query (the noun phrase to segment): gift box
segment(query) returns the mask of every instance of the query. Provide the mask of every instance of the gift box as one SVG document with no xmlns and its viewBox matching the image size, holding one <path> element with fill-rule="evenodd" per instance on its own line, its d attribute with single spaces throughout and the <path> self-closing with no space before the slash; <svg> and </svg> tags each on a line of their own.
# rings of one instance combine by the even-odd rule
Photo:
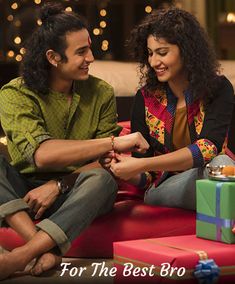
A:
<svg viewBox="0 0 235 284">
<path fill-rule="evenodd" d="M 231 244 L 226 244 L 219 242 L 207 240 L 196 237 L 196 235 L 188 235 L 186 236 L 180 236 L 138 240 L 119 242 L 114 242 L 114 264 L 117 270 L 114 280 L 114 284 L 133 283 L 193 283 L 235 283 L 235 245 Z"/>
<path fill-rule="evenodd" d="M 196 183 L 196 197 L 197 203 L 196 208 L 197 212 L 196 227 L 196 235 L 199 237 L 212 240 L 215 240 L 227 243 L 235 243 L 235 235 L 232 230 L 235 224 L 235 182 L 228 182 L 230 181 L 223 182 L 211 180 L 198 180 Z"/>
</svg>

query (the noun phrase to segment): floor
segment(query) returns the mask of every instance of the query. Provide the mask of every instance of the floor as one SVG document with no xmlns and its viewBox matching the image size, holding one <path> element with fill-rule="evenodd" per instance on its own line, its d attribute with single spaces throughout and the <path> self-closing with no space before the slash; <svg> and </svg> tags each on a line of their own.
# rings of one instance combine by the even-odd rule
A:
<svg viewBox="0 0 235 284">
<path fill-rule="evenodd" d="M 112 272 L 113 263 L 112 259 L 101 259 L 67 258 L 63 258 L 62 264 L 63 265 L 52 270 L 39 277 L 30 276 L 23 272 L 21 273 L 17 273 L 9 279 L 1 281 L 1 284 L 15 284 L 30 283 L 37 284 L 41 283 L 45 284 L 47 283 L 51 284 L 62 283 L 60 284 L 67 283 L 97 284 L 113 284 L 113 277 L 111 276 Z M 1 253 L 1 247 L 0 250 Z"/>
</svg>

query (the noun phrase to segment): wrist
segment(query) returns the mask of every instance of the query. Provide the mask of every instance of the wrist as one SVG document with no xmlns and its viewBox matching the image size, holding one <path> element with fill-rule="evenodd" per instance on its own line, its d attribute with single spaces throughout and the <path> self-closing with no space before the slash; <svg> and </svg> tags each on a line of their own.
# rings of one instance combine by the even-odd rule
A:
<svg viewBox="0 0 235 284">
<path fill-rule="evenodd" d="M 113 135 L 110 136 L 111 142 L 111 151 L 115 151 L 115 141 L 114 143 L 115 136 Z"/>
<path fill-rule="evenodd" d="M 67 193 L 70 189 L 69 185 L 65 182 L 63 178 L 60 178 L 55 181 L 56 183 L 56 184 L 59 194 L 63 194 Z"/>
</svg>

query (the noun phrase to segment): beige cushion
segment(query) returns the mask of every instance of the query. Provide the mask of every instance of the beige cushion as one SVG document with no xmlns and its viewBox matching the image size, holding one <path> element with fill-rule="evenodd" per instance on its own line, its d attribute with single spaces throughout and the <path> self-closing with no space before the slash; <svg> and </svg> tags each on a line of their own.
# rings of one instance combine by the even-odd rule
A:
<svg viewBox="0 0 235 284">
<path fill-rule="evenodd" d="M 90 66 L 90 74 L 91 74 L 104 80 L 114 87 L 115 96 L 119 97 L 134 96 L 138 88 L 139 78 L 137 70 L 137 63 L 112 61 L 105 61 L 95 60 Z M 220 60 L 222 73 L 230 80 L 235 90 L 235 60 Z"/>
<path fill-rule="evenodd" d="M 137 90 L 139 81 L 137 71 L 137 63 L 122 62 L 112 61 L 102 61 L 96 60 L 90 66 L 90 74 L 91 74 L 104 80 L 114 87 L 115 96 L 119 97 L 134 96 Z"/>
</svg>

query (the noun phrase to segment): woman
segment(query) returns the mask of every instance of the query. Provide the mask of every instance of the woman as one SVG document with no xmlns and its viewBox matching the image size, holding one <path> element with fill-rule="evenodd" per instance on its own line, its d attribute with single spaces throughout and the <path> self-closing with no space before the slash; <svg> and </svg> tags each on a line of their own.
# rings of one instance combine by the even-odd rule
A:
<svg viewBox="0 0 235 284">
<path fill-rule="evenodd" d="M 160 10 L 150 15 L 138 26 L 132 32 L 131 38 L 129 43 L 133 51 L 134 59 L 139 62 L 142 86 L 136 94 L 131 121 L 131 131 L 140 131 L 151 146 L 145 154 L 133 154 L 133 157 L 125 157 L 118 155 L 111 161 L 111 171 L 118 177 L 129 181 L 145 189 L 145 202 L 149 204 L 195 209 L 195 180 L 206 177 L 205 167 L 206 163 L 229 165 L 233 165 L 233 161 L 224 153 L 227 142 L 227 135 L 232 115 L 234 99 L 234 92 L 231 83 L 223 76 L 219 76 L 219 65 L 214 52 L 205 32 L 192 14 L 174 7 L 168 10 Z"/>
</svg>

